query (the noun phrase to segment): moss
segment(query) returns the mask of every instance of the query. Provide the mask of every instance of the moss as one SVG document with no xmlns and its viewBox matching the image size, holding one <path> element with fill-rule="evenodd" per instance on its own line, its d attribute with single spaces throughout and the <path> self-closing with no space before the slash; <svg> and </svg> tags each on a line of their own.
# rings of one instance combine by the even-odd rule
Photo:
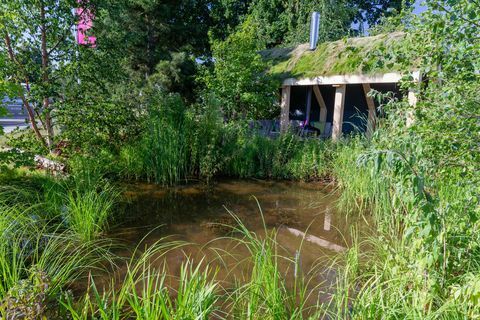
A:
<svg viewBox="0 0 480 320">
<path fill-rule="evenodd" d="M 329 42 L 319 44 L 315 51 L 308 50 L 308 44 L 303 44 L 294 48 L 276 48 L 264 51 L 262 55 L 269 63 L 270 67 L 269 72 L 273 75 L 284 79 L 289 77 L 302 78 L 343 74 L 357 74 L 361 73 L 366 74 L 399 71 L 401 66 L 395 63 L 395 58 L 388 54 L 394 47 L 402 46 L 405 36 L 403 33 L 392 33 L 369 37 L 352 38 Z"/>
</svg>

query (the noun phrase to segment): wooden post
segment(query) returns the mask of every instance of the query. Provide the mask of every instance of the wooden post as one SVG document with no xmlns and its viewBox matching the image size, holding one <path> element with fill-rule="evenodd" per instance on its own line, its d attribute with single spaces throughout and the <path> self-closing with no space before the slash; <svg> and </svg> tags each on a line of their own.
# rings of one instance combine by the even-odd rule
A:
<svg viewBox="0 0 480 320">
<path fill-rule="evenodd" d="M 345 99 L 346 85 L 335 85 L 336 89 L 335 93 L 334 110 L 332 130 L 332 139 L 337 140 L 341 137 L 342 131 L 343 120 L 344 106 Z"/>
<path fill-rule="evenodd" d="M 416 71 L 412 73 L 413 79 L 412 87 L 409 88 L 407 97 L 410 108 L 407 112 L 406 119 L 406 126 L 409 127 L 413 124 L 415 120 L 414 113 L 417 103 L 418 100 L 417 93 L 421 88 L 422 78 L 422 74 L 418 71 Z"/>
<path fill-rule="evenodd" d="M 414 110 L 412 110 L 416 107 L 417 101 L 416 93 L 412 90 L 414 89 L 410 89 L 408 92 L 408 102 L 412 109 L 407 112 L 406 126 L 409 127 L 413 124 L 414 120 Z"/>
<path fill-rule="evenodd" d="M 376 123 L 375 124 L 376 116 L 376 111 L 374 102 L 373 98 L 368 95 L 368 94 L 371 90 L 370 84 L 366 83 L 367 84 L 362 84 L 368 108 L 368 112 L 367 131 L 367 136 L 371 136 L 371 135 L 375 129 Z"/>
<path fill-rule="evenodd" d="M 320 112 L 319 121 L 321 123 L 322 127 L 322 135 L 325 129 L 325 126 L 327 114 L 327 108 L 319 87 L 320 86 L 314 85 L 313 90 L 320 108 Z"/>
<path fill-rule="evenodd" d="M 291 86 L 283 86 L 282 88 L 281 101 L 281 111 L 280 126 L 281 132 L 285 132 L 288 130 L 289 124 L 290 101 L 291 91 Z"/>
<path fill-rule="evenodd" d="M 309 125 L 310 123 L 311 104 L 312 98 L 312 88 L 308 87 L 310 88 L 307 88 L 307 99 L 306 110 L 306 114 L 305 125 Z"/>
</svg>

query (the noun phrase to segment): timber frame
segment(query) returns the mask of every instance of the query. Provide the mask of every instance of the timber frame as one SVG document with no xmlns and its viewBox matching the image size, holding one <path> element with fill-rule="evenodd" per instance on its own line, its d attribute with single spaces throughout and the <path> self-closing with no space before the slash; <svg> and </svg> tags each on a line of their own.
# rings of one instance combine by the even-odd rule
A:
<svg viewBox="0 0 480 320">
<path fill-rule="evenodd" d="M 371 89 L 370 84 L 398 83 L 402 79 L 403 75 L 399 73 L 383 73 L 385 74 L 365 75 L 344 75 L 322 76 L 311 78 L 298 79 L 292 78 L 285 79 L 282 84 L 281 105 L 281 119 L 280 124 L 282 133 L 287 131 L 289 126 L 289 119 L 291 88 L 293 86 L 311 86 L 313 89 L 308 91 L 307 104 L 307 119 L 309 118 L 312 90 L 320 108 L 320 123 L 325 124 L 327 113 L 327 107 L 320 91 L 319 86 L 333 86 L 335 89 L 334 110 L 332 128 L 332 140 L 338 140 L 342 134 L 343 119 L 345 99 L 347 93 L 347 85 L 352 84 L 361 84 L 363 88 L 368 109 L 367 135 L 371 135 L 375 128 L 376 111 L 374 102 L 369 93 Z M 408 93 L 408 101 L 412 108 L 415 107 L 417 100 L 413 87 Z M 419 71 L 412 72 L 413 82 L 417 83 L 421 82 L 421 75 Z M 407 114 L 406 125 L 411 125 L 413 121 L 413 113 L 411 109 Z"/>
</svg>

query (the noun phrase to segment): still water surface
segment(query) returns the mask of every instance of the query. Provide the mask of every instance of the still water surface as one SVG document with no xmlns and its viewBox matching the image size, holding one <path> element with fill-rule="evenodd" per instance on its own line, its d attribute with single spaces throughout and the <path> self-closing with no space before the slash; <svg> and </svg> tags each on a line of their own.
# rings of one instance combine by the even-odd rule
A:
<svg viewBox="0 0 480 320">
<path fill-rule="evenodd" d="M 216 279 L 227 285 L 233 283 L 234 279 L 247 279 L 249 273 L 248 250 L 234 239 L 242 237 L 229 227 L 239 225 L 231 215 L 236 215 L 249 230 L 262 238 L 266 232 L 274 232 L 278 246 L 278 252 L 283 258 L 279 259 L 279 267 L 289 287 L 293 282 L 295 267 L 293 261 L 317 284 L 322 283 L 321 287 L 326 288 L 335 281 L 336 271 L 331 266 L 332 259 L 351 245 L 351 227 L 366 228 L 365 220 L 356 216 L 350 217 L 335 209 L 336 193 L 323 184 L 313 183 L 280 182 L 248 180 L 223 180 L 210 187 L 199 184 L 192 184 L 168 188 L 150 184 L 131 184 L 126 187 L 125 196 L 128 201 L 123 208 L 125 216 L 124 222 L 112 230 L 111 236 L 122 240 L 130 249 L 147 246 L 167 237 L 164 241 L 179 240 L 189 243 L 180 250 L 175 250 L 153 263 L 162 264 L 166 262 L 168 272 L 174 277 L 179 275 L 181 264 L 188 259 L 199 261 L 203 259 L 217 269 Z"/>
</svg>

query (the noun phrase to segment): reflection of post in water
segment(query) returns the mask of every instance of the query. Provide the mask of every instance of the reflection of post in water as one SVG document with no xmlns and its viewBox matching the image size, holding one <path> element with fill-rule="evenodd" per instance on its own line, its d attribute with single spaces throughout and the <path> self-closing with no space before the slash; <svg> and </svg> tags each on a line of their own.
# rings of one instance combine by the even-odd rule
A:
<svg viewBox="0 0 480 320">
<path fill-rule="evenodd" d="M 330 209 L 331 208 L 327 208 L 326 213 L 325 211 L 324 224 L 324 230 L 326 231 L 330 231 L 331 227 L 331 221 L 332 215 Z"/>
<path fill-rule="evenodd" d="M 295 263 L 294 276 L 296 279 L 299 275 L 299 272 L 301 269 L 300 250 L 296 250 L 295 255 Z"/>
<path fill-rule="evenodd" d="M 307 241 L 315 244 L 321 247 L 337 252 L 342 252 L 346 250 L 346 248 L 324 239 L 318 237 L 313 235 L 308 235 L 296 229 L 288 227 L 284 227 L 287 231 L 296 236 L 304 238 Z"/>
</svg>

